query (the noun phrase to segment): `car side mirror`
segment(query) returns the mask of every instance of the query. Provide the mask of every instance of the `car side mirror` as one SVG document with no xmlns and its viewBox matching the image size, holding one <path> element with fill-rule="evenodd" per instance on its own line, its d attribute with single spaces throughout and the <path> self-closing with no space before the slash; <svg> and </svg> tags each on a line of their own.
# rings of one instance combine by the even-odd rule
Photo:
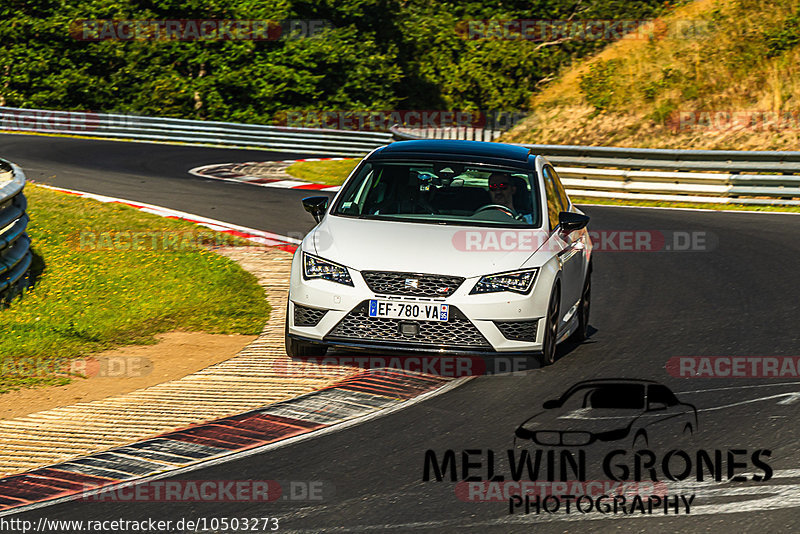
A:
<svg viewBox="0 0 800 534">
<path fill-rule="evenodd" d="M 591 218 L 583 214 L 563 211 L 559 213 L 559 223 L 562 233 L 568 234 L 574 231 L 586 228 Z"/>
<path fill-rule="evenodd" d="M 558 408 L 562 405 L 558 399 L 550 399 L 552 400 L 545 401 L 542 406 L 545 409 L 551 409 Z"/>
<path fill-rule="evenodd" d="M 662 411 L 667 409 L 667 405 L 665 403 L 657 402 L 652 402 L 654 403 L 650 403 L 648 407 L 648 411 Z"/>
<path fill-rule="evenodd" d="M 328 196 L 316 196 L 312 197 L 307 197 L 302 199 L 302 203 L 305 210 L 312 214 L 312 215 L 318 224 L 320 222 L 327 208 L 329 200 Z"/>
</svg>

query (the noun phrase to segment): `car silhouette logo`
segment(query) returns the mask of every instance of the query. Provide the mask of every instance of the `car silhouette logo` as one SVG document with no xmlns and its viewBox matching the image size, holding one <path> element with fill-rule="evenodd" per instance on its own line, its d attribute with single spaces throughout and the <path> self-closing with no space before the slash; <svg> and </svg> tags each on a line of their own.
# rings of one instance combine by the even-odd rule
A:
<svg viewBox="0 0 800 534">
<path fill-rule="evenodd" d="M 630 441 L 635 448 L 652 445 L 655 438 L 659 442 L 690 438 L 698 428 L 697 410 L 693 405 L 680 401 L 668 387 L 653 381 L 629 379 L 601 379 L 580 382 L 572 386 L 559 398 L 546 401 L 542 406 L 542 411 L 524 421 L 515 431 L 515 439 L 528 440 L 542 446 L 584 446 L 596 442 Z"/>
<path fill-rule="evenodd" d="M 417 279 L 405 279 L 405 287 L 409 287 L 411 288 L 418 289 L 419 287 L 419 280 Z"/>
</svg>

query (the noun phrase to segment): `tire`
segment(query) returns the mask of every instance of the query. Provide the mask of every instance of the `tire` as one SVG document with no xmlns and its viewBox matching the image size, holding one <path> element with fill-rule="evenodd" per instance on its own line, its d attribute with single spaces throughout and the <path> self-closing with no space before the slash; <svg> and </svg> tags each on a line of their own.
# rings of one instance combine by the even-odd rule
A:
<svg viewBox="0 0 800 534">
<path fill-rule="evenodd" d="M 560 291 L 557 285 L 553 291 L 548 306 L 548 311 L 545 323 L 545 331 L 543 340 L 542 353 L 539 357 L 540 364 L 544 367 L 552 364 L 555 360 L 558 325 L 560 302 Z"/>
<path fill-rule="evenodd" d="M 313 357 L 321 357 L 325 355 L 328 347 L 325 344 L 304 342 L 291 338 L 288 333 L 288 326 L 289 318 L 287 305 L 287 316 L 285 324 L 285 350 L 287 355 L 292 358 Z"/>
<path fill-rule="evenodd" d="M 591 300 L 591 271 L 589 271 L 582 292 L 577 312 L 579 321 L 577 329 L 571 336 L 571 340 L 579 343 L 588 339 L 588 331 Z"/>
</svg>

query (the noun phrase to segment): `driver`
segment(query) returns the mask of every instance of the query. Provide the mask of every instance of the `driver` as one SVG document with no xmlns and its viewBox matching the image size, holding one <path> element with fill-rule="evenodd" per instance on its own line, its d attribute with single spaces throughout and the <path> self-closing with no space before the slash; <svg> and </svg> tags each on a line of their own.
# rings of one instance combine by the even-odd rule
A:
<svg viewBox="0 0 800 534">
<path fill-rule="evenodd" d="M 488 183 L 490 197 L 493 204 L 501 205 L 510 209 L 516 219 L 525 221 L 527 224 L 532 224 L 532 214 L 520 214 L 515 210 L 513 199 L 517 191 L 517 187 L 512 182 L 508 174 L 495 172 L 490 175 Z"/>
</svg>

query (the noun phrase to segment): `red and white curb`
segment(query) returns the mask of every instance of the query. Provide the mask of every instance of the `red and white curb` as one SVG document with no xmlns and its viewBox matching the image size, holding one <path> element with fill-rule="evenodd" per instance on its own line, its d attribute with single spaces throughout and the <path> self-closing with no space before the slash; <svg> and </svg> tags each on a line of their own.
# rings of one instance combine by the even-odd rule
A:
<svg viewBox="0 0 800 534">
<path fill-rule="evenodd" d="M 373 369 L 357 373 L 323 389 L 247 412 L 197 424 L 132 443 L 0 479 L 0 517 L 54 504 L 98 495 L 151 480 L 171 477 L 277 448 L 324 433 L 337 431 L 379 417 L 454 388 L 473 377 L 454 378 L 409 371 Z M 299 242 L 294 239 L 158 206 L 46 185 L 36 184 L 48 189 L 108 203 L 117 203 L 159 216 L 187 221 L 269 246 L 293 250 Z M 270 485 L 271 496 L 280 497 L 281 488 Z"/>
<path fill-rule="evenodd" d="M 241 238 L 263 245 L 277 248 L 293 253 L 301 241 L 297 239 L 251 228 L 245 227 L 168 208 L 134 201 L 57 187 L 29 181 L 40 187 L 85 198 L 89 198 L 101 202 L 119 204 L 134 208 L 141 211 L 162 217 L 187 221 L 208 228 L 212 230 Z"/>
<path fill-rule="evenodd" d="M 146 440 L 12 476 L 0 479 L 0 517 L 61 502 L 91 497 L 149 480 L 165 478 L 269 450 L 310 437 L 324 431 L 335 431 L 396 410 L 453 388 L 470 378 L 452 378 L 405 371 L 379 369 L 363 371 L 321 390 L 245 413 L 207 422 L 159 435 Z M 272 488 L 271 497 L 280 498 L 281 487 Z"/>
<path fill-rule="evenodd" d="M 187 172 L 195 176 L 256 185 L 264 187 L 271 187 L 287 189 L 313 190 L 335 192 L 339 190 L 341 186 L 330 186 L 326 184 L 313 183 L 304 181 L 246 175 L 233 169 L 245 165 L 254 165 L 266 163 L 283 164 L 287 166 L 297 162 L 318 161 L 328 161 L 352 159 L 353 158 L 334 157 L 330 158 L 311 158 L 292 160 L 286 160 L 270 162 L 255 162 L 212 164 L 193 168 Z"/>
</svg>

